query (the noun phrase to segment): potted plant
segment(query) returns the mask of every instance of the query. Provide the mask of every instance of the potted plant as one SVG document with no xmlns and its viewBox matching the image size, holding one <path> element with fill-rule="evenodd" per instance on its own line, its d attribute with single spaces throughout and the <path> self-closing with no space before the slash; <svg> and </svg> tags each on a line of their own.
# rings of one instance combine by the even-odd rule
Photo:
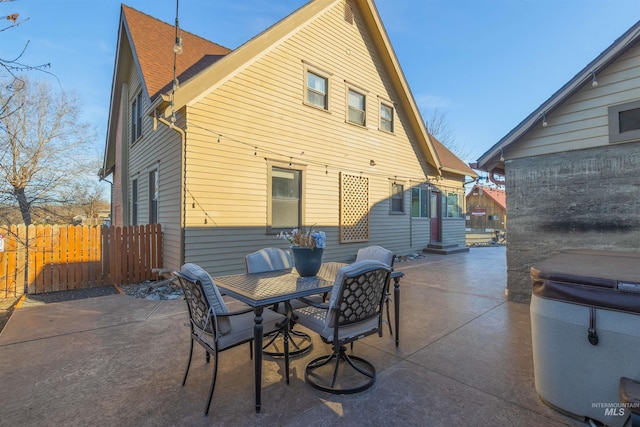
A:
<svg viewBox="0 0 640 427">
<path fill-rule="evenodd" d="M 294 261 L 294 265 L 298 273 L 302 277 L 306 277 L 315 276 L 321 267 L 323 253 L 326 243 L 326 234 L 322 231 L 313 231 L 313 226 L 306 231 L 295 229 L 290 232 L 282 232 L 277 236 L 286 240 L 290 243 Z"/>
</svg>

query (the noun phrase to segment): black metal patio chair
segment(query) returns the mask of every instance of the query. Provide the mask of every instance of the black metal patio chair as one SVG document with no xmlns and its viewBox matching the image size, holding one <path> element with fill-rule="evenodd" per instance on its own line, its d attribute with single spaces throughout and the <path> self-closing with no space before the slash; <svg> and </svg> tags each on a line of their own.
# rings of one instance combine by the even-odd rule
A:
<svg viewBox="0 0 640 427">
<path fill-rule="evenodd" d="M 376 260 L 384 263 L 393 268 L 395 257 L 393 252 L 377 245 L 372 245 L 367 247 L 359 249 L 356 256 L 356 261 L 371 260 Z M 390 278 L 386 284 L 385 293 L 386 316 L 390 334 L 393 335 L 392 328 L 389 305 L 390 299 Z M 382 335 L 382 328 L 380 324 L 379 334 Z M 382 315 L 380 318 L 381 323 L 383 322 Z"/>
<path fill-rule="evenodd" d="M 288 339 L 290 346 L 289 356 L 300 355 L 309 351 L 312 346 L 312 341 L 310 336 L 306 333 L 294 330 L 295 321 L 292 311 L 292 303 L 294 308 L 300 307 L 305 305 L 296 300 L 274 307 L 274 310 L 289 317 L 289 330 L 283 329 L 274 333 L 269 336 L 267 341 L 263 346 L 263 353 L 275 357 L 279 357 L 284 356 L 284 339 Z M 293 260 L 290 252 L 281 248 L 268 247 L 246 255 L 245 260 L 246 269 L 249 274 L 288 269 L 293 267 Z"/>
<path fill-rule="evenodd" d="M 329 304 L 320 304 L 301 298 L 308 306 L 295 310 L 299 323 L 318 334 L 325 343 L 332 344 L 332 353 L 315 359 L 309 362 L 305 370 L 305 380 L 315 388 L 335 394 L 347 394 L 359 392 L 370 388 L 375 382 L 375 367 L 363 358 L 347 354 L 346 345 L 366 336 L 379 332 L 386 285 L 389 279 L 391 268 L 386 264 L 372 259 L 353 263 L 340 269 L 332 290 Z M 328 365 L 335 360 L 332 373 Z"/>
<path fill-rule="evenodd" d="M 209 411 L 216 382 L 218 366 L 218 353 L 245 343 L 252 343 L 254 336 L 254 318 L 253 309 L 249 307 L 243 310 L 231 312 L 227 311 L 226 305 L 210 275 L 203 269 L 195 264 L 185 264 L 179 272 L 174 272 L 186 300 L 190 319 L 190 353 L 182 384 L 185 385 L 189 371 L 193 354 L 194 341 L 201 345 L 207 352 L 207 363 L 213 357 L 214 365 L 208 400 L 205 409 L 205 416 Z M 266 308 L 262 313 L 264 333 L 271 333 L 286 326 L 286 317 Z M 284 364 L 289 364 L 286 358 Z"/>
</svg>

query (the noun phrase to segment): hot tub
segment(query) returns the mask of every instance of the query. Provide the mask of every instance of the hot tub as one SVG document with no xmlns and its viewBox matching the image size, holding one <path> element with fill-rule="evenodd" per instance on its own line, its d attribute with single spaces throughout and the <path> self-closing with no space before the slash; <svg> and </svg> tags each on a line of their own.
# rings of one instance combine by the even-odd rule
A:
<svg viewBox="0 0 640 427">
<path fill-rule="evenodd" d="M 620 403 L 618 391 L 621 376 L 640 380 L 640 252 L 590 251 L 564 251 L 531 267 L 532 298 L 530 307 L 535 385 L 539 397 L 554 409 L 579 418 L 590 418 L 612 427 L 622 426 L 631 412 Z"/>
</svg>

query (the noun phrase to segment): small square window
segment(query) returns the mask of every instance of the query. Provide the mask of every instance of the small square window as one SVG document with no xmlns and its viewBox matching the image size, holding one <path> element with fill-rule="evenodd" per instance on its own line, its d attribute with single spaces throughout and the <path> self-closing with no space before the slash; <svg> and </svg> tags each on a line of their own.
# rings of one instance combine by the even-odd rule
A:
<svg viewBox="0 0 640 427">
<path fill-rule="evenodd" d="M 640 108 L 635 108 L 627 110 L 618 112 L 619 118 L 619 132 L 622 133 L 626 132 L 640 129 Z"/>
<path fill-rule="evenodd" d="M 384 104 L 380 104 L 380 129 L 388 132 L 393 133 L 394 131 L 394 110 L 391 106 Z"/>
<path fill-rule="evenodd" d="M 307 91 L 306 95 L 307 97 L 306 102 L 310 104 L 324 109 L 328 109 L 328 98 L 327 93 L 328 83 L 328 79 L 310 71 L 307 71 Z"/>
<path fill-rule="evenodd" d="M 359 125 L 364 126 L 365 124 L 366 112 L 366 99 L 365 95 L 350 89 L 348 91 L 348 121 Z"/>
<path fill-rule="evenodd" d="M 609 143 L 636 141 L 640 140 L 640 100 L 628 103 L 616 105 L 608 107 Z"/>
</svg>

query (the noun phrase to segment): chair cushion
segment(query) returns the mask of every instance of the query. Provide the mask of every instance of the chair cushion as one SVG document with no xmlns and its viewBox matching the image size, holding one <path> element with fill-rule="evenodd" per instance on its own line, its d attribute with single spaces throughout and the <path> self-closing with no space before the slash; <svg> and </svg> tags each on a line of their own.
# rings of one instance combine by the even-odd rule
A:
<svg viewBox="0 0 640 427">
<path fill-rule="evenodd" d="M 297 322 L 317 333 L 329 341 L 333 340 L 333 336 L 335 317 L 335 311 L 331 309 L 335 306 L 345 276 L 349 276 L 353 277 L 358 275 L 373 268 L 389 268 L 389 266 L 383 262 L 372 260 L 363 260 L 343 267 L 339 269 L 333 286 L 329 303 L 328 309 L 317 308 L 312 306 L 305 307 L 294 310 L 298 318 Z M 379 321 L 378 317 L 373 317 L 366 321 L 340 327 L 340 339 L 360 335 L 375 329 L 379 326 Z"/>
<path fill-rule="evenodd" d="M 394 258 L 393 252 L 386 249 L 380 246 L 373 245 L 363 248 L 359 249 L 356 256 L 356 262 L 366 260 L 375 260 L 380 261 L 392 267 L 393 266 Z"/>
<path fill-rule="evenodd" d="M 187 263 L 182 266 L 181 272 L 188 276 L 198 280 L 201 284 L 208 302 L 210 306 L 216 314 L 223 314 L 228 312 L 226 305 L 218 289 L 210 275 L 198 265 L 191 263 Z M 227 318 L 217 318 L 218 330 L 220 334 L 224 335 L 230 332 L 231 326 Z"/>
<path fill-rule="evenodd" d="M 319 334 L 325 341 L 330 342 L 334 340 L 334 328 L 327 325 L 325 321 L 328 310 L 311 306 L 307 306 L 294 311 L 298 317 L 296 322 Z M 351 325 L 341 326 L 339 329 L 339 339 L 344 340 L 348 338 L 353 338 L 367 333 L 376 329 L 379 325 L 379 321 L 378 317 L 374 317 L 364 322 Z"/>
<path fill-rule="evenodd" d="M 255 314 L 251 312 L 230 316 L 226 320 L 230 320 L 230 333 L 218 337 L 218 349 L 222 350 L 240 343 L 251 340 L 254 336 Z M 269 309 L 264 309 L 262 314 L 263 318 L 263 334 L 267 334 L 281 329 L 275 323 L 284 323 L 286 316 L 276 313 Z"/>
<path fill-rule="evenodd" d="M 289 251 L 278 248 L 265 248 L 247 255 L 245 258 L 247 273 L 251 274 L 254 273 L 287 269 L 293 267 L 293 262 L 291 253 Z"/>
</svg>

